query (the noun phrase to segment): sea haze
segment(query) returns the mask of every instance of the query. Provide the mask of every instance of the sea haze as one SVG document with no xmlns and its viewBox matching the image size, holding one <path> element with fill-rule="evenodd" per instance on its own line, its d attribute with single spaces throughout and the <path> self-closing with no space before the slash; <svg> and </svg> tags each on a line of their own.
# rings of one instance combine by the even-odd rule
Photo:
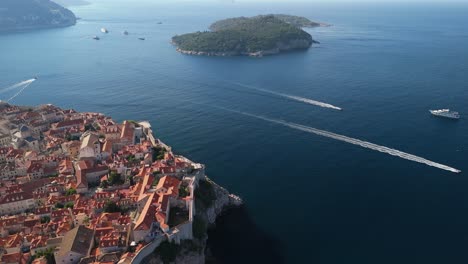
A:
<svg viewBox="0 0 468 264">
<path fill-rule="evenodd" d="M 226 263 L 466 263 L 468 259 L 468 48 L 468 6 L 463 4 L 356 4 L 318 3 L 282 4 L 221 1 L 199 4 L 193 2 L 181 3 L 93 0 L 91 5 L 70 7 L 81 20 L 74 27 L 0 35 L 0 87 L 7 87 L 35 76 L 40 77 L 11 102 L 32 105 L 47 103 L 78 110 L 103 112 L 117 119 L 139 119 L 151 121 L 157 135 L 181 154 L 206 164 L 208 176 L 246 200 L 246 209 L 225 216 L 210 240 L 215 258 Z M 223 18 L 267 13 L 285 13 L 305 16 L 313 20 L 333 24 L 333 27 L 306 29 L 321 43 L 306 51 L 261 58 L 233 57 L 229 58 L 184 56 L 176 52 L 169 40 L 173 35 L 207 29 L 210 23 Z M 400 150 L 460 169 L 462 173 L 456 174 L 236 113 L 219 107 L 318 128 Z M 448 107 L 461 113 L 462 119 L 457 122 L 430 117 L 428 109 Z M 307 98 L 342 107 L 343 111 L 318 107 L 281 97 L 278 93 Z M 1 99 L 10 98 L 14 91 L 0 94 Z M 99 30 L 105 26 L 110 32 L 104 35 Z M 97 34 L 102 40 L 91 40 Z"/>
</svg>

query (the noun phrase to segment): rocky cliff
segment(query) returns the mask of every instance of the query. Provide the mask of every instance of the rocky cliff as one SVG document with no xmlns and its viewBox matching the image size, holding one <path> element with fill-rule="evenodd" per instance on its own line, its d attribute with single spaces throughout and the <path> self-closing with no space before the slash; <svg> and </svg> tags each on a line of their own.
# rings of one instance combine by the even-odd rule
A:
<svg viewBox="0 0 468 264">
<path fill-rule="evenodd" d="M 209 207 L 205 208 L 201 204 L 197 205 L 196 216 L 201 218 L 205 223 L 211 226 L 215 224 L 217 217 L 221 215 L 222 212 L 236 206 L 241 206 L 243 202 L 241 198 L 235 195 L 231 194 L 224 188 L 217 184 L 207 177 L 205 177 L 205 181 L 211 186 L 215 197 Z M 192 241 L 185 241 L 179 246 L 177 255 L 175 259 L 172 263 L 177 264 L 205 264 L 205 253 L 207 250 L 207 238 L 206 229 L 204 236 L 200 238 L 196 238 Z M 164 263 L 160 256 L 156 253 L 148 257 L 144 261 L 144 263 L 155 264 L 162 264 Z"/>
<path fill-rule="evenodd" d="M 208 208 L 204 213 L 209 224 L 214 224 L 218 216 L 225 210 L 232 206 L 238 206 L 242 205 L 242 199 L 234 194 L 230 194 L 226 189 L 220 186 L 208 178 L 205 179 L 211 183 L 214 188 L 216 199 L 211 207 Z"/>
</svg>

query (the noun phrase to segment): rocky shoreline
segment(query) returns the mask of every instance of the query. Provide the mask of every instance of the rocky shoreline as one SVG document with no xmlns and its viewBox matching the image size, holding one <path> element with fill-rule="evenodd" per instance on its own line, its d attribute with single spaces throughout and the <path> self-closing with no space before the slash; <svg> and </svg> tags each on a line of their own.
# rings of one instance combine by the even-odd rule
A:
<svg viewBox="0 0 468 264">
<path fill-rule="evenodd" d="M 311 47 L 313 43 L 318 44 L 320 43 L 314 40 L 311 41 L 298 39 L 299 40 L 292 40 L 288 43 L 278 43 L 274 49 L 255 51 L 257 52 L 240 52 L 234 51 L 218 52 L 196 51 L 188 50 L 184 50 L 180 48 L 177 48 L 176 51 L 182 54 L 188 55 L 199 56 L 229 57 L 234 56 L 262 57 L 267 56 L 279 54 L 285 52 L 296 51 L 301 50 L 305 50 Z M 173 41 L 172 44 L 178 46 Z"/>
<path fill-rule="evenodd" d="M 55 29 L 62 28 L 70 27 L 76 25 L 77 21 L 75 19 L 75 21 L 68 23 L 52 25 L 46 25 L 26 26 L 21 26 L 13 28 L 0 29 L 0 34 L 5 33 L 19 33 L 32 31 L 39 30 Z"/>
</svg>

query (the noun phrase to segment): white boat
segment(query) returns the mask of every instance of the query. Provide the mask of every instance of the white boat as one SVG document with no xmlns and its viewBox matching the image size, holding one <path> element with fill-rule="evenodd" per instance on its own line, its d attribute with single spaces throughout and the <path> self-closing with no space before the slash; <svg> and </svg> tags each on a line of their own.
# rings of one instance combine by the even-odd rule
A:
<svg viewBox="0 0 468 264">
<path fill-rule="evenodd" d="M 451 119 L 460 119 L 460 116 L 458 112 L 452 111 L 449 109 L 441 109 L 439 110 L 429 110 L 430 113 L 435 116 L 443 117 Z"/>
<path fill-rule="evenodd" d="M 105 28 L 101 28 L 101 32 L 104 33 L 108 33 L 109 31 Z"/>
</svg>

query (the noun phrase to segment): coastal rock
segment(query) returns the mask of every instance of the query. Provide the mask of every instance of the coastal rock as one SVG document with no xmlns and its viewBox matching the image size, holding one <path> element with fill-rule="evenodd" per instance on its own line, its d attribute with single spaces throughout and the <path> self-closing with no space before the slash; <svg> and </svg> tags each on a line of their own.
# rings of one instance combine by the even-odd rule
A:
<svg viewBox="0 0 468 264">
<path fill-rule="evenodd" d="M 212 184 L 216 195 L 216 199 L 211 207 L 206 210 L 206 218 L 209 224 L 214 224 L 217 218 L 223 211 L 227 209 L 231 206 L 239 206 L 243 203 L 241 198 L 235 195 L 231 194 L 224 188 L 217 184 L 207 177 L 206 176 L 206 180 Z"/>
<path fill-rule="evenodd" d="M 279 42 L 275 45 L 278 47 L 272 49 L 256 51 L 257 52 L 234 52 L 236 51 L 228 52 L 211 52 L 197 51 L 183 50 L 179 48 L 175 49 L 179 52 L 186 55 L 203 56 L 217 56 L 222 57 L 237 56 L 241 56 L 260 57 L 278 54 L 282 52 L 294 50 L 302 50 L 307 49 L 314 43 L 319 43 L 318 41 L 312 40 L 312 41 L 301 39 L 295 39 L 297 40 L 292 40 L 287 43 Z"/>
</svg>

